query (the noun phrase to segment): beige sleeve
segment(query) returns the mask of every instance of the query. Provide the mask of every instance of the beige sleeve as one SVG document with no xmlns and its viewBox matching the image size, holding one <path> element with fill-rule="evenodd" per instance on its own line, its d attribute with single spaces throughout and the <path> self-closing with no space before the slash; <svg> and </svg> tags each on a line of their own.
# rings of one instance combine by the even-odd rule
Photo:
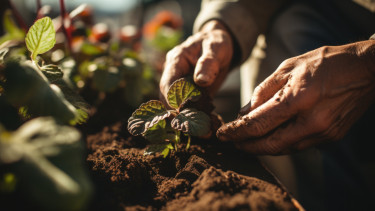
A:
<svg viewBox="0 0 375 211">
<path fill-rule="evenodd" d="M 263 33 L 266 29 L 269 21 L 276 10 L 280 8 L 282 4 L 288 0 L 212 0 L 203 0 L 202 3 L 200 12 L 195 21 L 194 28 L 194 32 L 197 32 L 207 21 L 215 19 L 215 20 L 219 20 L 227 26 L 234 38 L 236 48 L 234 57 L 236 65 L 245 61 L 250 54 L 259 34 Z"/>
</svg>

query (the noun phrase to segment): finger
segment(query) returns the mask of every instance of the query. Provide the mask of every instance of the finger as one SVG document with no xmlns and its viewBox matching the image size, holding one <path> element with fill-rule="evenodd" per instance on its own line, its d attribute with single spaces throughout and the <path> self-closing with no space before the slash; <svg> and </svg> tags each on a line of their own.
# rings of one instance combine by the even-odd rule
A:
<svg viewBox="0 0 375 211">
<path fill-rule="evenodd" d="M 293 66 L 289 64 L 289 60 L 287 60 L 282 63 L 279 66 L 274 73 L 273 73 L 268 77 L 260 84 L 255 88 L 251 99 L 251 107 L 247 107 L 248 110 L 242 109 L 242 113 L 248 112 L 246 113 L 250 112 L 250 109 L 254 109 L 256 108 L 268 100 L 279 90 L 286 84 L 288 80 L 290 75 L 289 73 Z"/>
<path fill-rule="evenodd" d="M 212 85 L 216 78 L 219 73 L 219 63 L 215 57 L 215 55 L 209 55 L 205 54 L 207 55 L 202 55 L 199 59 L 195 68 L 194 76 L 194 80 L 197 85 L 203 87 L 207 87 Z"/>
<path fill-rule="evenodd" d="M 329 139 L 326 138 L 310 137 L 295 143 L 294 145 L 290 146 L 291 151 L 299 151 L 304 150 L 311 147 L 318 145 L 329 140 Z"/>
<path fill-rule="evenodd" d="M 201 43 L 201 38 L 197 36 L 192 36 L 186 40 L 183 44 L 174 48 L 167 53 L 166 60 L 163 73 L 160 82 L 161 99 L 164 99 L 168 91 L 171 84 L 176 80 L 189 74 L 192 68 L 197 61 L 201 53 L 201 48 L 200 41 Z"/>
<path fill-rule="evenodd" d="M 284 86 L 280 91 L 273 96 L 270 100 L 253 110 L 249 113 L 232 122 L 226 124 L 219 128 L 217 132 L 217 136 L 220 140 L 225 141 L 231 140 L 234 141 L 241 141 L 249 138 L 262 136 L 266 134 L 288 120 L 292 119 L 297 113 L 297 107 L 296 103 L 290 102 L 291 100 L 290 88 Z"/>
<path fill-rule="evenodd" d="M 240 142 L 236 142 L 236 146 L 240 149 L 249 152 L 253 154 L 262 155 L 272 155 L 285 154 L 290 153 L 297 149 L 295 144 L 308 137 L 314 132 L 307 126 L 307 125 L 299 121 L 293 121 L 288 124 L 284 127 L 280 127 L 272 133 L 266 136 L 259 138 Z M 309 145 L 305 145 L 306 147 Z"/>
<path fill-rule="evenodd" d="M 251 108 L 251 100 L 250 102 L 241 108 L 239 112 L 239 117 L 245 115 L 250 112 Z"/>
<path fill-rule="evenodd" d="M 220 71 L 224 69 L 228 69 L 231 59 L 232 53 L 232 49 L 229 44 L 228 38 L 225 38 L 225 35 L 220 35 L 214 34 L 216 35 L 206 37 L 202 42 L 202 54 L 197 62 L 194 73 L 194 80 L 197 85 L 203 87 L 207 87 L 211 86 L 215 82 L 219 75 Z"/>
</svg>

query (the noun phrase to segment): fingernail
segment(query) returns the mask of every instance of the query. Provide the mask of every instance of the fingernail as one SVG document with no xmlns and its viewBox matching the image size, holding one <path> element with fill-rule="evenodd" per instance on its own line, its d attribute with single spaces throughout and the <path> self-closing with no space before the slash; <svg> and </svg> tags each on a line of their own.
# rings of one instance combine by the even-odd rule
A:
<svg viewBox="0 0 375 211">
<path fill-rule="evenodd" d="M 202 74 L 198 74 L 196 78 L 196 83 L 198 83 L 200 85 L 204 85 L 208 83 L 210 78 L 208 75 L 204 74 L 200 73 Z"/>
<path fill-rule="evenodd" d="M 251 106 L 251 102 L 249 102 L 249 103 L 242 107 L 239 112 L 239 116 L 242 116 L 248 113 L 249 113 Z"/>
</svg>

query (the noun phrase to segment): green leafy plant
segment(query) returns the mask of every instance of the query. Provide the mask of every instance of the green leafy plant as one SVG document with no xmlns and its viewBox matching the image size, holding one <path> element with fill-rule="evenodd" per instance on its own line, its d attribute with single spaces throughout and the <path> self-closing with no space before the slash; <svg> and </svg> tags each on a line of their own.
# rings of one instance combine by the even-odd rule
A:
<svg viewBox="0 0 375 211">
<path fill-rule="evenodd" d="M 23 54 L 16 53 L 13 46 L 4 44 L 0 51 L 0 64 L 2 64 L 0 68 L 0 85 L 3 89 L 0 93 L 3 93 L 8 102 L 19 108 L 22 115 L 27 118 L 41 116 L 52 116 L 65 123 L 74 124 L 85 122 L 88 116 L 78 94 L 74 96 L 74 92 L 70 91 L 70 102 L 66 99 L 63 92 L 69 89 L 63 79 L 63 72 L 58 66 L 51 64 L 46 64 L 37 56 L 50 50 L 55 45 L 55 33 L 52 21 L 49 17 L 45 17 L 35 22 L 28 32 L 25 39 L 27 48 L 31 53 L 31 57 L 32 61 L 26 59 Z M 72 103 L 76 104 L 73 107 Z"/>
<path fill-rule="evenodd" d="M 31 199 L 37 205 L 46 210 L 81 210 L 86 207 L 92 194 L 93 188 L 84 166 L 84 148 L 79 131 L 72 127 L 58 124 L 56 120 L 50 117 L 40 117 L 29 121 L 24 124 L 17 130 L 13 132 L 7 131 L 0 124 L 0 165 L 7 168 L 7 172 L 1 172 L 0 177 L 6 185 L 6 189 L 0 191 L 7 192 L 17 191 L 23 193 Z"/>
<path fill-rule="evenodd" d="M 166 107 L 161 101 L 153 100 L 143 104 L 132 114 L 128 121 L 128 129 L 131 134 L 136 136 L 141 135 L 151 142 L 151 145 L 146 149 L 145 154 L 149 154 L 159 152 L 165 157 L 169 154 L 171 150 L 177 150 L 181 140 L 181 133 L 188 137 L 186 148 L 190 147 L 191 136 L 203 136 L 209 134 L 211 130 L 211 120 L 208 114 L 201 110 L 197 110 L 196 108 L 190 108 L 185 106 L 191 101 L 195 101 L 202 97 L 202 91 L 192 82 L 183 78 L 174 82 L 169 89 L 167 96 L 168 104 L 173 109 L 167 109 Z"/>
</svg>

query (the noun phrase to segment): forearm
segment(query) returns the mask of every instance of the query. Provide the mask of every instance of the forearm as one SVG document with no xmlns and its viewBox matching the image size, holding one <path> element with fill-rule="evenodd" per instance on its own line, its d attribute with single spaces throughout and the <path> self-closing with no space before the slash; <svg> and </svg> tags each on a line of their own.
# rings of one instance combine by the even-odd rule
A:
<svg viewBox="0 0 375 211">
<path fill-rule="evenodd" d="M 204 0 L 202 3 L 202 8 L 196 20 L 194 27 L 194 32 L 199 31 L 209 20 L 218 20 L 226 26 L 234 39 L 234 43 L 236 47 L 234 59 L 237 59 L 236 64 L 238 64 L 246 60 L 249 56 L 259 34 L 265 31 L 270 20 L 275 11 L 280 8 L 280 6 L 288 0 L 264 0 L 260 1 L 252 0 L 239 0 L 235 1 L 221 0 Z"/>
</svg>

